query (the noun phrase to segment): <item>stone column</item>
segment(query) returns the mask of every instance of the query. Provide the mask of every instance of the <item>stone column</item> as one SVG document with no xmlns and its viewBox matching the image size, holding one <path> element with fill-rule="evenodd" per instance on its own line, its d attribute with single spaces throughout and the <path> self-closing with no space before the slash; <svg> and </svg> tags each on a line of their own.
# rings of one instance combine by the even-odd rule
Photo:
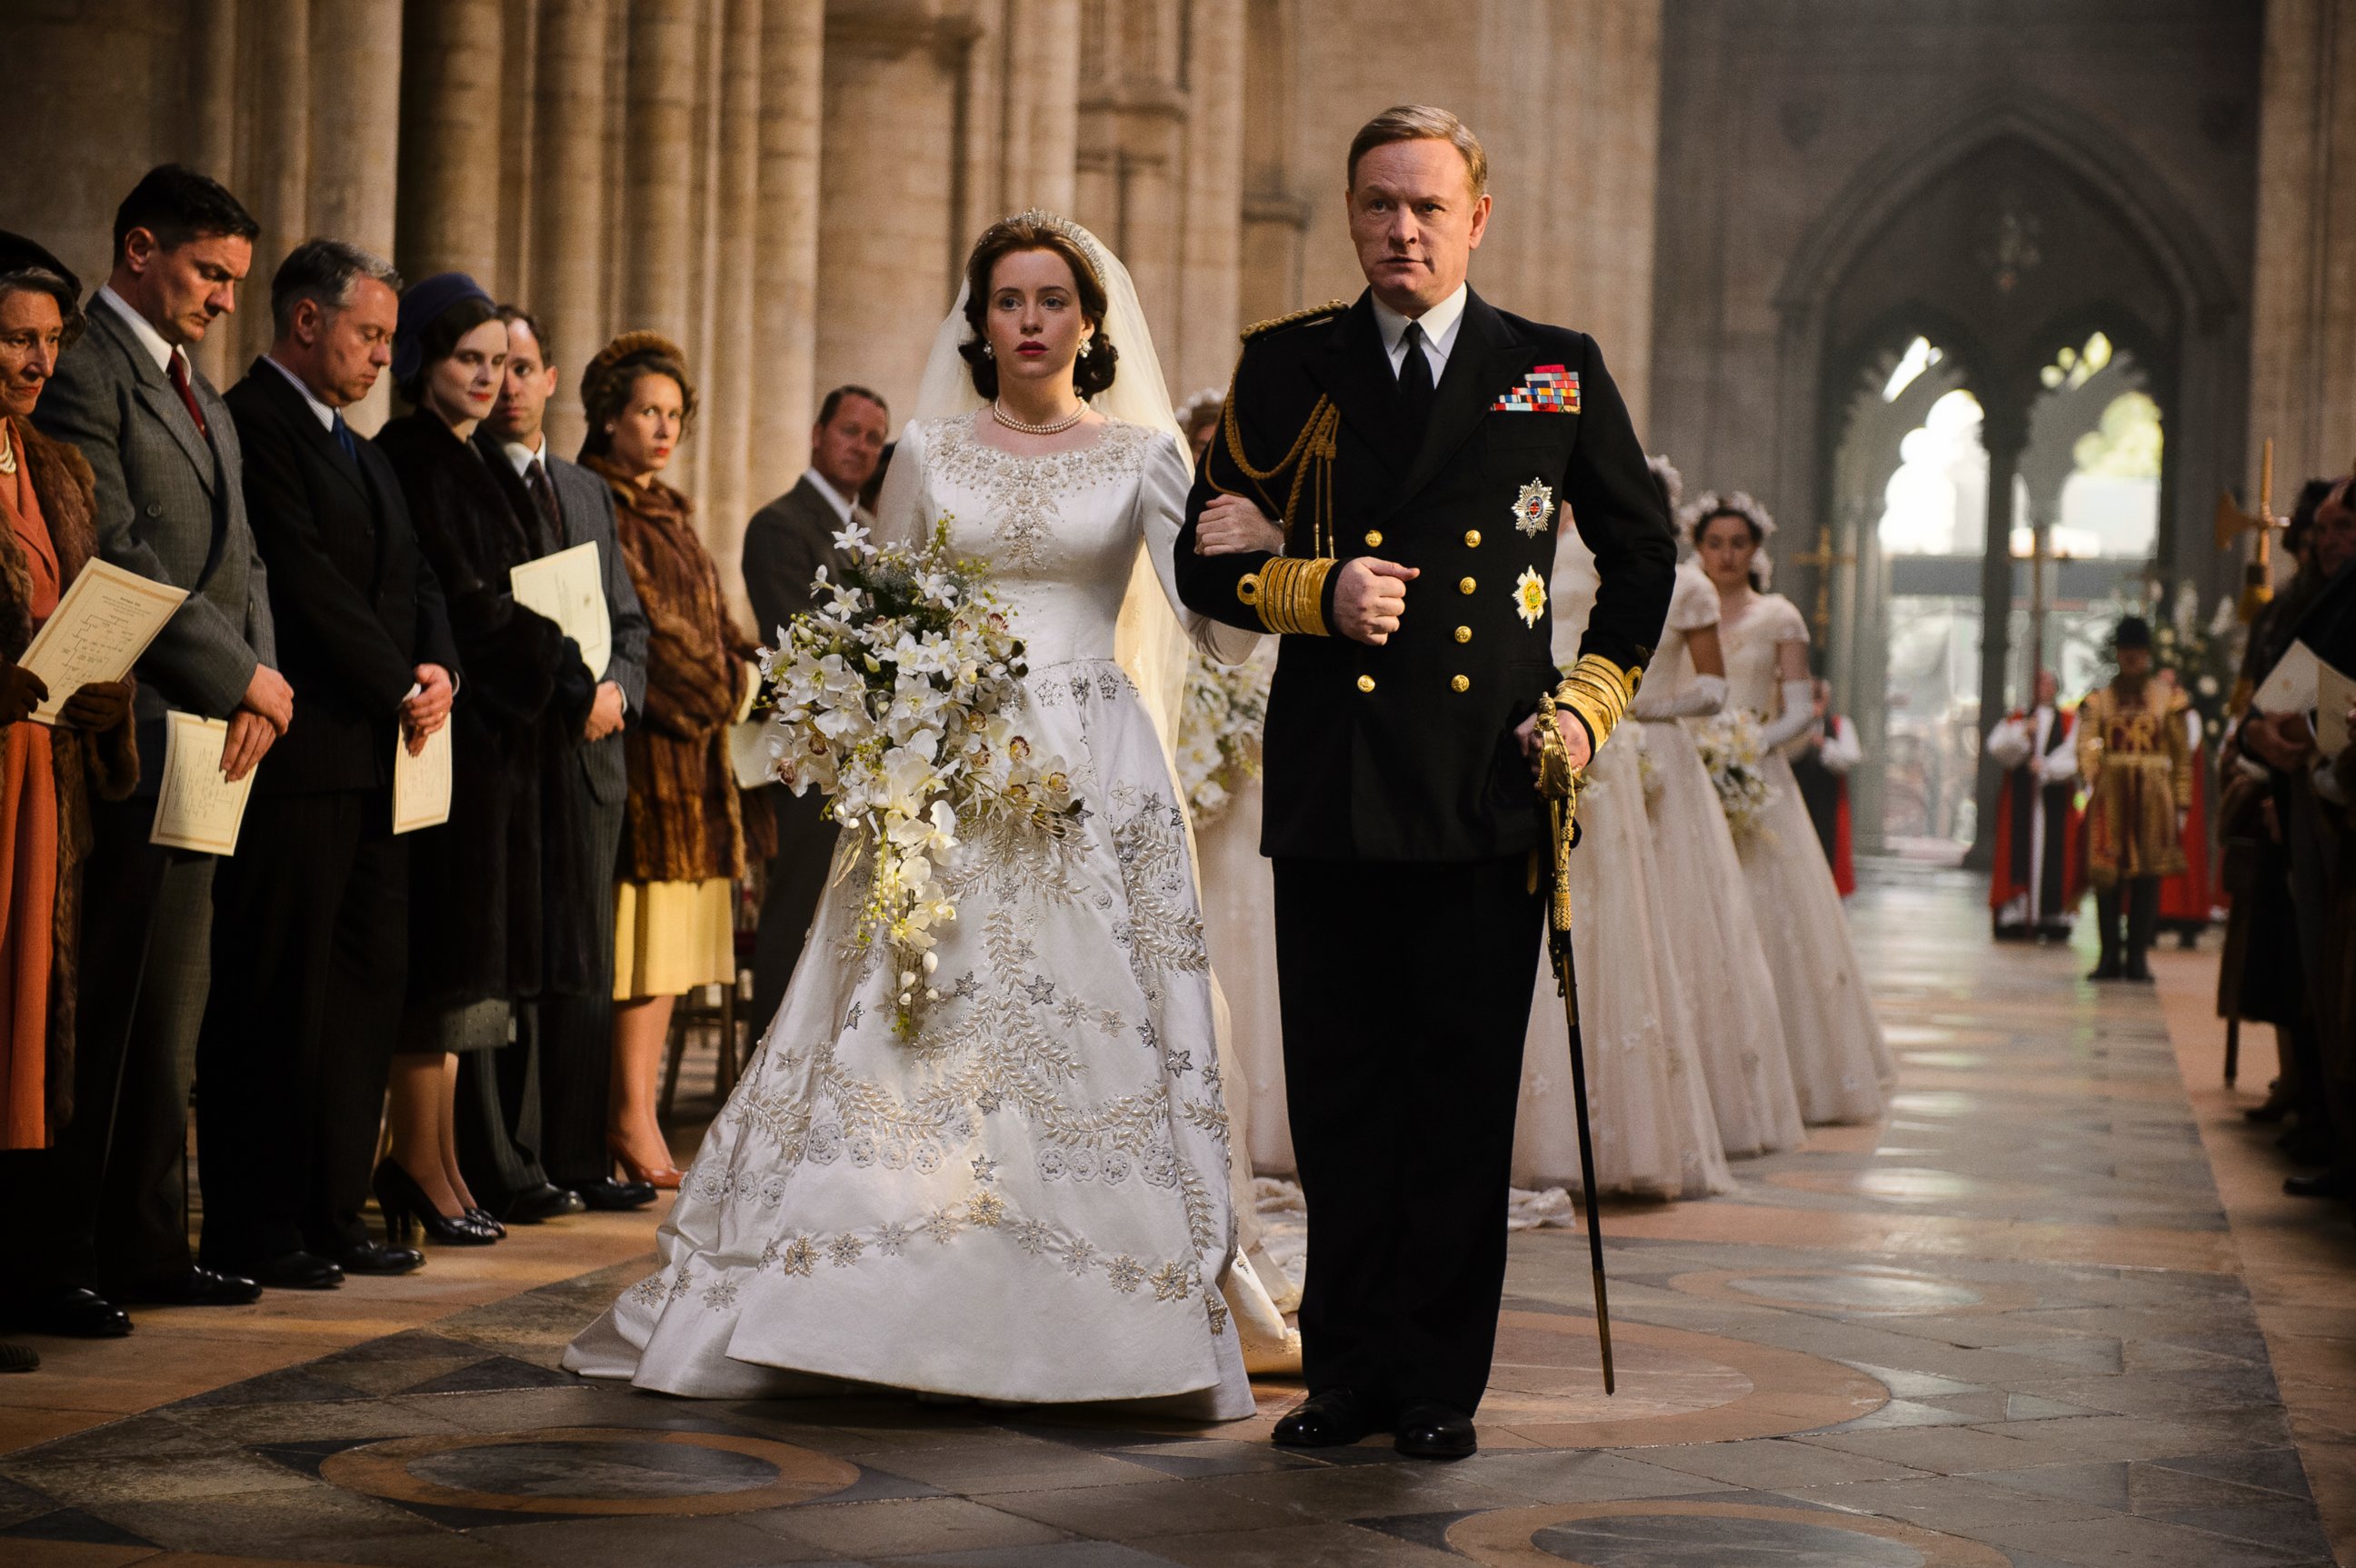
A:
<svg viewBox="0 0 2356 1568">
<path fill-rule="evenodd" d="M 759 218 L 760 121 L 762 112 L 764 6 L 761 0 L 725 0 L 718 128 L 716 258 L 710 307 L 712 349 L 704 439 L 707 445 L 707 478 L 702 504 L 703 535 L 719 565 L 722 583 L 732 600 L 742 607 L 739 560 L 744 527 L 753 507 L 769 498 L 747 495 L 749 442 L 755 381 L 751 334 Z"/>
<path fill-rule="evenodd" d="M 2009 545 L 2014 521 L 2015 479 L 2029 435 L 2027 412 L 1989 400 L 1987 403 L 1982 435 L 1989 456 L 1981 581 L 1982 628 L 1979 669 L 1978 726 L 1982 738 L 2005 714 L 2014 569 Z M 1994 820 L 2002 773 L 1982 750 L 1974 792 L 1976 805 L 1974 838 L 1965 858 L 1966 866 L 1984 870 L 1992 863 Z"/>
<path fill-rule="evenodd" d="M 1177 335 L 1160 346 L 1173 397 L 1182 400 L 1206 387 L 1226 385 L 1237 350 L 1244 191 L 1245 0 L 1194 0 L 1185 78 L 1189 102 L 1183 144 L 1183 226 L 1181 233 Z"/>
<path fill-rule="evenodd" d="M 330 0 L 309 7 L 311 74 L 306 233 L 341 239 L 390 259 L 394 250 L 399 137 L 402 26 L 401 0 Z M 390 381 L 381 377 L 374 392 L 346 413 L 351 424 L 365 434 L 373 434 L 391 410 Z"/>
<path fill-rule="evenodd" d="M 1160 349 L 1169 354 L 1178 344 L 1182 228 L 1185 219 L 1183 172 L 1189 102 L 1178 81 L 1181 30 L 1175 0 L 1135 0 L 1134 5 L 1092 0 L 1098 7 L 1095 23 L 1085 31 L 1076 216 L 1121 256 Z"/>
<path fill-rule="evenodd" d="M 691 277 L 696 252 L 691 226 L 694 128 L 698 58 L 695 0 L 629 0 L 629 55 L 623 210 L 617 217 L 630 236 L 624 254 L 619 330 L 657 330 L 684 346 L 689 336 Z"/>
<path fill-rule="evenodd" d="M 1305 179 L 1297 178 L 1292 165 L 1297 133 L 1296 100 L 1299 92 L 1298 0 L 1247 0 L 1243 148 L 1244 174 L 1240 245 L 1239 316 L 1247 323 L 1283 315 L 1303 304 L 1302 249 L 1309 218 Z"/>
<path fill-rule="evenodd" d="M 233 381 L 273 339 L 269 309 L 269 284 L 283 258 L 309 232 L 308 205 L 312 48 L 310 0 L 244 0 L 240 15 L 238 154 L 225 177 L 260 225 L 250 277 L 235 314 L 207 335 L 222 338 L 229 355 L 222 374 Z M 324 84 L 327 96 L 335 92 L 332 81 Z"/>
<path fill-rule="evenodd" d="M 1078 128 L 1081 20 L 1079 0 L 1007 0 L 1000 38 L 994 41 L 1001 60 L 1001 187 L 996 204 L 1006 214 L 1034 206 L 1068 214 L 1075 201 L 1075 163 Z"/>
<path fill-rule="evenodd" d="M 2277 507 L 2301 476 L 2345 473 L 2356 450 L 2356 270 L 2349 263 L 2356 252 L 2356 0 L 2268 0 L 2265 21 L 2252 337 L 2251 418 L 2246 495 L 2255 498 L 2258 460 L 2265 439 L 2276 441 Z"/>
<path fill-rule="evenodd" d="M 500 0 L 407 0 L 404 15 L 396 236 L 397 263 L 411 280 L 447 270 L 465 270 L 488 288 L 496 287 L 499 239 L 502 68 L 504 38 Z"/>
<path fill-rule="evenodd" d="M 936 329 L 952 300 L 962 238 L 954 232 L 958 176 L 957 38 L 933 5 L 906 0 L 839 0 L 829 8 L 824 52 L 824 156 L 820 170 L 816 387 L 856 381 L 875 387 L 903 418 L 912 403 Z"/>
<path fill-rule="evenodd" d="M 825 0 L 764 0 L 757 184 L 757 231 L 751 308 L 744 328 L 754 350 L 747 495 L 757 505 L 785 491 L 808 461 L 808 431 L 812 420 L 819 244 L 820 126 L 823 88 Z"/>
<path fill-rule="evenodd" d="M 535 78 L 532 224 L 533 242 L 525 300 L 551 340 L 542 347 L 561 371 L 563 382 L 548 407 L 547 432 L 552 449 L 567 456 L 577 450 L 584 430 L 577 388 L 579 372 L 609 337 L 605 309 L 608 212 L 605 143 L 608 104 L 606 48 L 610 20 L 609 0 L 541 0 Z"/>
</svg>

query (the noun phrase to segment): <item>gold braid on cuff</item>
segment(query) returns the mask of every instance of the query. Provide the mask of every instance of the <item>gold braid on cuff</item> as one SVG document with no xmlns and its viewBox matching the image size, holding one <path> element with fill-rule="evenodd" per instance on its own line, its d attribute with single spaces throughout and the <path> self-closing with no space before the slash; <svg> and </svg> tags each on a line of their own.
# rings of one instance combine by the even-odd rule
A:
<svg viewBox="0 0 2356 1568">
<path fill-rule="evenodd" d="M 1266 561 L 1257 573 L 1248 574 L 1237 583 L 1237 593 L 1240 603 L 1255 608 L 1267 630 L 1281 634 L 1329 635 L 1321 607 L 1324 579 L 1338 562 L 1331 557 L 1303 559 L 1278 556 Z"/>
<path fill-rule="evenodd" d="M 1587 726 L 1592 747 L 1600 750 L 1634 697 L 1642 678 L 1642 668 L 1623 668 L 1598 653 L 1583 654 L 1555 692 L 1555 702 L 1572 710 Z"/>
</svg>

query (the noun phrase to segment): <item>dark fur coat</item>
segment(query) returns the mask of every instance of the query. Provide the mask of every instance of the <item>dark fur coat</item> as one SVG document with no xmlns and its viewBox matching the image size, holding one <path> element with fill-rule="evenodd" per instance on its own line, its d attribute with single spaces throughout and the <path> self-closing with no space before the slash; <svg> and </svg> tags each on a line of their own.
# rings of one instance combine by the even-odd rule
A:
<svg viewBox="0 0 2356 1568">
<path fill-rule="evenodd" d="M 578 745 L 594 692 L 575 644 L 552 621 L 514 603 L 509 570 L 558 548 L 536 516 L 519 514 L 476 447 L 429 413 L 414 412 L 388 423 L 376 439 L 399 477 L 422 547 L 441 583 L 465 675 L 453 709 L 453 798 L 448 823 L 415 833 L 412 846 L 410 994 L 412 1008 L 436 1010 L 490 999 L 588 993 L 611 980 L 597 972 L 594 921 L 571 918 L 609 895 L 610 869 L 569 863 L 562 850 L 582 835 L 543 832 L 544 811 L 572 794 L 542 789 L 570 745 Z"/>
<path fill-rule="evenodd" d="M 138 763 L 133 725 L 128 717 L 115 728 L 97 735 L 53 729 L 51 753 L 58 809 L 58 870 L 45 1074 L 48 1129 L 52 1141 L 73 1113 L 75 1015 L 79 957 L 80 865 L 91 847 L 90 797 L 116 801 L 129 797 L 138 779 Z M 8 420 L 10 440 L 23 463 L 48 528 L 63 588 L 69 587 L 95 553 L 93 476 L 88 462 L 73 446 L 46 438 L 24 421 Z M 0 524 L 0 651 L 12 660 L 22 657 L 33 637 L 30 566 L 13 530 Z M 0 729 L 0 749 L 9 745 L 16 725 Z"/>
<path fill-rule="evenodd" d="M 584 464 L 606 481 L 616 501 L 618 544 L 649 624 L 645 710 L 626 731 L 628 786 L 619 873 L 631 882 L 697 881 L 722 876 L 743 878 L 748 861 L 774 853 L 774 834 L 764 805 L 735 789 L 727 733 L 744 699 L 754 647 L 728 617 L 715 564 L 698 536 L 689 499 L 658 480 L 639 488 L 602 459 L 589 456 Z"/>
</svg>

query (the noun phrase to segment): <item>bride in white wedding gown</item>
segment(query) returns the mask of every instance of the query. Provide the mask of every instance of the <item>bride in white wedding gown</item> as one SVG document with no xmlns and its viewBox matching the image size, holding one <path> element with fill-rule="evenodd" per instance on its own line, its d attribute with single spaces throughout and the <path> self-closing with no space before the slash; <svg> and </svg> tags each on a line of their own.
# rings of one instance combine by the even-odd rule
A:
<svg viewBox="0 0 2356 1568">
<path fill-rule="evenodd" d="M 1065 759 L 1086 814 L 1060 841 L 962 841 L 944 876 L 959 906 L 937 947 L 941 995 L 912 1040 L 893 1033 L 894 979 L 847 941 L 864 891 L 857 869 L 828 889 L 801 965 L 756 1057 L 708 1134 L 659 1239 L 659 1266 L 573 1343 L 566 1367 L 667 1392 L 727 1397 L 826 1388 L 835 1380 L 1007 1402 L 1158 1401 L 1173 1412 L 1222 1421 L 1253 1413 L 1237 1311 L 1268 1330 L 1267 1298 L 1238 1257 L 1211 984 L 1183 812 L 1155 722 L 1115 647 L 1141 542 L 1152 571 L 1134 573 L 1216 657 L 1239 659 L 1256 639 L 1179 608 L 1170 566 L 1192 476 L 1127 274 L 1084 230 L 1029 213 L 985 233 L 897 449 L 878 515 L 880 534 L 908 537 L 947 513 L 958 553 L 984 560 L 1027 648 L 1023 727 L 1035 746 Z"/>
</svg>

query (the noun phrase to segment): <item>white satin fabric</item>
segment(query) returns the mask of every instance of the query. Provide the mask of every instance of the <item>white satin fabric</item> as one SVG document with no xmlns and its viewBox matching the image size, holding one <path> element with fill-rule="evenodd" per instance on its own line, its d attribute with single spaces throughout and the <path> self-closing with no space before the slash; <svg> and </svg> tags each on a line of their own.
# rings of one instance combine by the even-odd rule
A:
<svg viewBox="0 0 2356 1568">
<path fill-rule="evenodd" d="M 1582 842 L 1570 856 L 1574 946 L 1598 1190 L 1655 1198 L 1697 1197 L 1732 1188 L 1705 1078 L 1696 1025 L 1675 960 L 1671 912 L 1660 904 L 1633 725 L 1613 732 L 1590 766 L 1580 805 Z M 1566 1015 L 1553 975 L 1542 963 L 1526 1038 L 1512 1171 L 1516 1187 L 1581 1186 Z M 1599 583 L 1593 557 L 1572 528 L 1559 535 L 1550 590 L 1555 660 L 1566 667 L 1574 660 Z"/>
<path fill-rule="evenodd" d="M 1731 832 L 1695 742 L 1684 725 L 1671 719 L 1628 725 L 1648 761 L 1648 805 L 1658 906 L 1675 916 L 1666 951 L 1694 1014 L 1710 1098 L 1725 1152 L 1739 1158 L 1799 1146 L 1805 1135 L 1771 972 Z M 1679 567 L 1666 625 L 1643 686 L 1644 695 L 1674 705 L 1699 683 L 1687 644 L 1691 633 L 1719 623 L 1718 591 L 1690 563 Z"/>
<path fill-rule="evenodd" d="M 1759 828 L 1737 844 L 1744 879 L 1773 983 L 1794 1082 L 1803 1115 L 1811 1124 L 1870 1122 L 1885 1109 L 1884 1089 L 1896 1079 L 1893 1060 L 1864 983 L 1842 902 L 1788 763 L 1779 752 L 1769 751 L 1763 769 L 1776 793 Z M 1783 596 L 1749 594 L 1739 613 L 1719 622 L 1731 703 L 1767 721 L 1775 718 L 1783 701 L 1778 650 L 1783 643 L 1808 641 L 1808 628 L 1798 609 Z"/>
</svg>

